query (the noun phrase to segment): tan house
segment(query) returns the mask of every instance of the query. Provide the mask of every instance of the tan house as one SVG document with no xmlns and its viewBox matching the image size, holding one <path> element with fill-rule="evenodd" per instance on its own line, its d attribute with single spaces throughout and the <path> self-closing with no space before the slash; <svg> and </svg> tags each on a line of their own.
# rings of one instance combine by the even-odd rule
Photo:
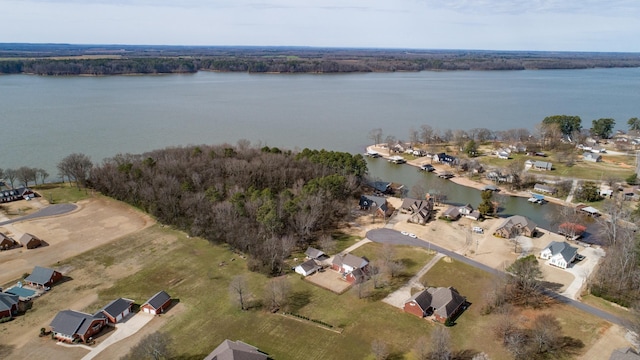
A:
<svg viewBox="0 0 640 360">
<path fill-rule="evenodd" d="M 536 224 L 529 219 L 523 216 L 516 215 L 505 219 L 496 229 L 493 236 L 510 239 L 515 237 L 519 235 L 523 235 L 529 237 L 534 237 L 536 229 Z"/>
<path fill-rule="evenodd" d="M 443 323 L 455 318 L 465 307 L 467 303 L 466 298 L 460 295 L 457 290 L 451 287 L 430 287 L 418 293 L 417 293 L 405 302 L 404 307 L 405 312 L 421 317 L 433 316 L 436 321 Z"/>
<path fill-rule="evenodd" d="M 25 233 L 20 239 L 20 243 L 25 247 L 28 249 L 33 249 L 38 247 L 42 245 L 42 240 L 37 237 L 34 235 L 27 233 Z"/>
</svg>

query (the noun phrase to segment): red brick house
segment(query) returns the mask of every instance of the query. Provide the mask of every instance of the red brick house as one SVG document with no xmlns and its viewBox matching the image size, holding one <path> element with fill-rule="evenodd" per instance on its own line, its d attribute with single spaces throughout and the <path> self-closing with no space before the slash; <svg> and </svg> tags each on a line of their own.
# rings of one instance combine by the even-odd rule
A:
<svg viewBox="0 0 640 360">
<path fill-rule="evenodd" d="M 8 250 L 18 246 L 18 244 L 13 238 L 9 237 L 2 233 L 0 233 L 0 250 Z"/>
<path fill-rule="evenodd" d="M 417 293 L 405 302 L 404 307 L 404 311 L 420 317 L 432 316 L 437 322 L 445 323 L 450 319 L 455 318 L 465 307 L 467 303 L 466 299 L 457 292 L 457 290 L 451 287 L 429 287 L 421 292 Z"/>
<path fill-rule="evenodd" d="M 25 233 L 20 239 L 20 243 L 25 247 L 28 249 L 33 249 L 38 247 L 42 245 L 42 240 L 37 237 L 34 235 L 27 233 Z"/>
<path fill-rule="evenodd" d="M 106 317 L 100 312 L 94 315 L 89 314 L 72 310 L 65 310 L 59 312 L 50 324 L 53 335 L 56 339 L 66 342 L 82 341 L 86 343 L 94 335 L 100 332 L 107 322 Z"/>
<path fill-rule="evenodd" d="M 26 283 L 32 286 L 37 287 L 48 288 L 58 281 L 60 281 L 63 277 L 61 273 L 52 269 L 35 266 L 35 267 L 32 273 L 24 279 Z"/>
<path fill-rule="evenodd" d="M 366 258 L 362 258 L 351 254 L 339 254 L 334 256 L 332 263 L 332 269 L 341 273 L 346 281 L 353 283 L 357 283 L 363 281 L 365 278 L 369 262 Z"/>
<path fill-rule="evenodd" d="M 163 313 L 171 304 L 172 300 L 170 296 L 164 291 L 160 291 L 153 296 L 146 302 L 140 307 L 140 311 L 156 315 Z"/>
<path fill-rule="evenodd" d="M 19 296 L 0 292 L 0 319 L 8 318 L 12 318 L 18 312 Z"/>
</svg>

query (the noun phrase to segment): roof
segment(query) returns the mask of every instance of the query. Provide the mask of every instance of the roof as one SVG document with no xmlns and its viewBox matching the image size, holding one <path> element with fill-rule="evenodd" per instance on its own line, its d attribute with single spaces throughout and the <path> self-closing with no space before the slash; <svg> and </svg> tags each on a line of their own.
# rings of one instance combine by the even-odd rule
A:
<svg viewBox="0 0 640 360">
<path fill-rule="evenodd" d="M 534 190 L 542 191 L 543 192 L 552 193 L 556 192 L 556 189 L 550 186 L 542 184 L 535 184 L 534 186 Z"/>
<path fill-rule="evenodd" d="M 19 240 L 21 244 L 25 245 L 27 244 L 33 239 L 40 241 L 42 240 L 40 239 L 34 235 L 28 233 L 24 233 Z"/>
<path fill-rule="evenodd" d="M 0 240 L 2 240 L 6 239 L 11 241 L 14 242 L 15 240 L 8 236 L 3 233 L 0 233 Z"/>
<path fill-rule="evenodd" d="M 50 324 L 52 330 L 63 335 L 72 336 L 76 334 L 84 334 L 91 325 L 92 321 L 96 319 L 104 319 L 104 317 L 99 315 L 92 315 L 72 310 L 63 310 L 57 314 Z"/>
<path fill-rule="evenodd" d="M 115 318 L 116 316 L 121 314 L 132 305 L 134 301 L 129 299 L 119 298 L 114 300 L 101 309 L 111 316 Z"/>
<path fill-rule="evenodd" d="M 154 309 L 158 309 L 159 308 L 169 300 L 171 299 L 170 295 L 166 293 L 166 292 L 162 290 L 154 295 L 142 305 L 148 304 L 154 308 Z"/>
<path fill-rule="evenodd" d="M 424 291 L 416 293 L 411 298 L 406 301 L 406 303 L 413 301 L 418 304 L 423 311 L 426 311 L 431 305 L 432 300 L 432 296 L 431 293 L 426 290 L 424 290 Z"/>
<path fill-rule="evenodd" d="M 590 206 L 586 207 L 584 207 L 580 210 L 587 212 L 591 214 L 598 214 L 599 212 L 598 210 Z"/>
<path fill-rule="evenodd" d="M 552 256 L 559 254 L 562 256 L 567 263 L 571 261 L 576 254 L 577 254 L 578 248 L 571 246 L 565 242 L 559 242 L 553 241 L 547 245 L 542 251 L 549 249 L 551 252 Z"/>
<path fill-rule="evenodd" d="M 13 306 L 17 305 L 19 301 L 19 296 L 0 292 L 0 311 L 12 310 Z"/>
<path fill-rule="evenodd" d="M 443 212 L 443 216 L 454 218 L 458 218 L 460 215 L 459 207 L 455 206 L 452 206 L 448 208 Z"/>
<path fill-rule="evenodd" d="M 30 282 L 36 284 L 43 285 L 51 281 L 55 270 L 38 266 L 35 266 L 33 272 L 29 276 L 25 278 L 25 281 Z"/>
<path fill-rule="evenodd" d="M 384 192 L 388 191 L 392 183 L 380 181 L 376 181 L 372 183 L 372 187 L 378 191 L 383 192 Z"/>
<path fill-rule="evenodd" d="M 481 213 L 477 210 L 473 210 L 469 215 L 466 216 L 471 217 L 478 219 L 481 217 Z"/>
<path fill-rule="evenodd" d="M 509 231 L 511 227 L 519 225 L 519 227 L 526 228 L 531 231 L 535 229 L 537 225 L 532 221 L 524 216 L 519 215 L 515 215 L 505 219 L 504 222 L 496 229 L 508 228 Z"/>
<path fill-rule="evenodd" d="M 549 169 L 553 168 L 552 167 L 552 163 L 548 162 L 540 161 L 534 161 L 533 164 L 534 167 Z"/>
<path fill-rule="evenodd" d="M 298 266 L 302 268 L 306 273 L 308 273 L 313 270 L 319 268 L 319 267 L 313 259 L 309 259 L 311 260 L 306 261 Z"/>
<path fill-rule="evenodd" d="M 386 198 L 377 196 L 369 195 L 362 195 L 359 202 L 360 206 L 367 207 L 378 207 L 382 210 L 386 212 L 388 207 L 387 208 L 387 203 Z"/>
<path fill-rule="evenodd" d="M 305 255 L 309 256 L 308 257 L 313 259 L 318 258 L 326 254 L 323 251 L 316 249 L 312 247 L 307 247 L 309 248 L 305 251 Z"/>
<path fill-rule="evenodd" d="M 427 291 L 431 293 L 432 297 L 431 306 L 436 314 L 447 319 L 467 300 L 462 296 L 452 287 L 447 288 L 441 287 L 437 288 L 428 288 Z"/>
<path fill-rule="evenodd" d="M 226 339 L 208 355 L 204 360 L 267 360 L 267 355 L 261 352 L 255 347 L 238 340 L 236 342 Z"/>
<path fill-rule="evenodd" d="M 334 257 L 332 263 L 338 265 L 347 265 L 355 269 L 362 268 L 368 264 L 368 260 L 348 253 L 346 254 L 339 254 Z"/>
<path fill-rule="evenodd" d="M 640 355 L 635 351 L 631 348 L 624 348 L 622 349 L 617 349 L 613 351 L 609 359 L 610 360 L 640 360 Z"/>
</svg>

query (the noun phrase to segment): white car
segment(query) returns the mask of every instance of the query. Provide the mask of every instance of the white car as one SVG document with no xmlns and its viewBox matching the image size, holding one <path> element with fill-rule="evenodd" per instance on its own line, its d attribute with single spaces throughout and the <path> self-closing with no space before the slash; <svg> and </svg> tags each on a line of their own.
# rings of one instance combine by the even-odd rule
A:
<svg viewBox="0 0 640 360">
<path fill-rule="evenodd" d="M 410 234 L 409 233 L 405 231 L 402 231 L 401 234 L 406 236 Z"/>
<path fill-rule="evenodd" d="M 412 238 L 417 238 L 417 236 L 415 234 L 411 233 L 409 233 L 408 236 Z"/>
</svg>

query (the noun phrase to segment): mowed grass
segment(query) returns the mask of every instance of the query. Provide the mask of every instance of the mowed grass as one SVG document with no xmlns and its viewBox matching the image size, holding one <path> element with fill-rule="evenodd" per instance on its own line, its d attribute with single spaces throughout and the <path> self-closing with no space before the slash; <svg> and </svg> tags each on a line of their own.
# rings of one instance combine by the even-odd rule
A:
<svg viewBox="0 0 640 360">
<path fill-rule="evenodd" d="M 243 312 L 231 299 L 229 285 L 235 276 L 242 275 L 247 279 L 253 304 L 259 304 L 269 277 L 247 271 L 246 260 L 223 245 L 215 245 L 199 238 L 189 238 L 183 233 L 158 224 L 59 264 L 87 273 L 96 284 L 85 284 L 78 278 L 69 282 L 79 288 L 96 286 L 99 299 L 87 307 L 87 311 L 97 309 L 115 298 L 124 297 L 134 299 L 138 305 L 160 290 L 165 290 L 176 299 L 176 306 L 167 312 L 176 314 L 159 330 L 170 335 L 173 349 L 180 359 L 201 359 L 225 339 L 240 340 L 253 344 L 277 359 L 373 359 L 371 344 L 374 339 L 387 343 L 394 359 L 412 359 L 411 349 L 420 337 L 429 337 L 434 327 L 442 325 L 418 318 L 380 301 L 375 291 L 371 297 L 360 299 L 355 288 L 339 295 L 317 287 L 291 271 L 286 277 L 291 284 L 290 311 L 331 324 L 344 330 L 339 333 L 269 312 L 257 306 Z M 491 335 L 492 317 L 480 315 L 484 290 L 492 282 L 489 274 L 457 262 L 447 263 L 442 260 L 426 274 L 427 284 L 435 286 L 454 286 L 473 303 L 450 329 L 455 350 L 485 351 L 493 359 L 507 359 L 511 358 Z M 596 336 L 601 322 L 572 309 L 557 310 L 565 328 L 576 328 L 567 336 L 581 335 L 586 343 Z M 423 249 L 399 246 L 394 248 L 396 257 L 406 265 L 403 282 L 427 263 L 433 256 Z M 383 246 L 371 242 L 359 248 L 354 253 L 376 259 Z M 117 278 L 109 276 L 123 268 L 126 273 Z M 105 288 L 97 283 L 112 285 Z M 391 283 L 394 288 L 402 283 Z"/>
<path fill-rule="evenodd" d="M 73 203 L 88 198 L 92 196 L 92 191 L 90 190 L 77 188 L 74 184 L 66 183 L 49 183 L 41 185 L 33 187 L 33 190 L 52 204 L 61 203 Z"/>
<path fill-rule="evenodd" d="M 472 304 L 456 321 L 456 325 L 450 328 L 453 341 L 457 349 L 472 349 L 480 344 L 484 344 L 492 350 L 488 351 L 481 349 L 489 354 L 491 359 L 510 359 L 514 357 L 506 352 L 501 344 L 494 335 L 495 318 L 490 315 L 482 315 L 482 308 L 485 302 L 483 295 L 492 285 L 493 279 L 490 274 L 460 262 L 453 260 L 449 262 L 441 260 L 421 280 L 429 286 L 452 286 Z M 520 309 L 524 322 L 520 325 L 524 327 L 537 316 L 541 314 L 551 314 L 559 320 L 562 326 L 564 335 L 583 341 L 585 345 L 584 349 L 588 349 L 609 326 L 607 322 L 567 305 L 561 304 L 554 304 L 545 308 L 539 309 Z"/>
</svg>

